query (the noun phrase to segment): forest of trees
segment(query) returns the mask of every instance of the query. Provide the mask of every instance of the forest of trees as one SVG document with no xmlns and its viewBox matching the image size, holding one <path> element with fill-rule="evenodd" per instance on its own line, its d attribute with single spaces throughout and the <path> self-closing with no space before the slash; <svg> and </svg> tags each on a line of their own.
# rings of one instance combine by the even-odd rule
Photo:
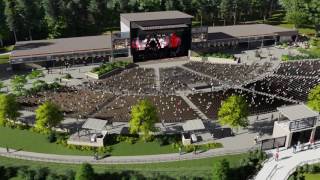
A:
<svg viewBox="0 0 320 180">
<path fill-rule="evenodd" d="M 195 20 L 202 20 L 204 25 L 221 24 L 233 24 L 239 21 L 245 21 L 265 18 L 269 16 L 278 3 L 277 0 L 0 0 L 0 39 L 8 41 L 14 42 L 15 38 L 18 40 L 25 40 L 49 38 L 78 36 L 98 34 L 114 27 L 119 27 L 119 14 L 126 12 L 139 12 L 150 11 L 173 10 L 179 10 L 195 16 Z"/>
<path fill-rule="evenodd" d="M 287 16 L 289 20 L 305 23 L 305 20 L 310 22 L 319 18 L 319 10 L 318 6 L 320 1 L 316 0 L 0 0 L 0 47 L 3 41 L 6 43 L 13 43 L 17 40 L 25 40 L 64 37 L 69 37 L 100 34 L 110 29 L 119 27 L 119 14 L 127 12 L 143 12 L 169 10 L 179 10 L 195 16 L 194 20 L 198 21 L 202 20 L 203 25 L 221 25 L 236 24 L 240 22 L 265 19 L 271 16 L 273 11 L 279 9 L 281 4 L 287 11 Z M 308 12 L 312 13 L 318 18 L 306 17 Z"/>
</svg>

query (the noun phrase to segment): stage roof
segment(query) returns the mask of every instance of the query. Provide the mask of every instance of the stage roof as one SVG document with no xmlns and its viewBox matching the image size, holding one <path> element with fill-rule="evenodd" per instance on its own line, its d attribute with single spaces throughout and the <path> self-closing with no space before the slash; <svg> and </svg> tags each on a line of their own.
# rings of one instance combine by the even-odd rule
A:
<svg viewBox="0 0 320 180">
<path fill-rule="evenodd" d="M 310 109 L 310 108 L 303 104 L 298 104 L 300 105 L 295 105 L 284 107 L 277 108 L 279 112 L 290 120 L 297 120 L 306 118 L 315 117 L 319 116 L 320 115 L 316 112 Z"/>
<path fill-rule="evenodd" d="M 72 53 L 83 53 L 97 51 L 102 51 L 111 49 L 111 36 L 105 35 L 101 35 L 99 36 L 93 36 L 77 37 L 69 38 L 53 39 L 45 40 L 23 41 L 17 42 L 11 55 L 11 58 L 22 58 L 33 57 L 46 56 L 63 54 Z"/>
<path fill-rule="evenodd" d="M 205 127 L 202 121 L 203 120 L 197 119 L 193 120 L 190 120 L 186 121 L 183 125 L 183 130 L 185 131 L 189 131 L 204 130 L 205 128 Z"/>
<path fill-rule="evenodd" d="M 107 126 L 108 121 L 98 119 L 90 118 L 82 125 L 83 130 L 84 129 L 87 129 L 100 131 L 105 130 L 106 124 Z"/>
<path fill-rule="evenodd" d="M 119 15 L 122 17 L 128 20 L 129 21 L 147 21 L 156 20 L 175 19 L 180 19 L 189 18 L 193 18 L 193 16 L 187 14 L 179 11 L 159 11 L 157 12 L 150 12 L 132 13 L 126 13 Z"/>
<path fill-rule="evenodd" d="M 213 37 L 209 39 L 218 39 L 237 38 L 243 38 L 253 36 L 263 36 L 284 35 L 297 35 L 298 31 L 296 30 L 279 27 L 265 24 L 251 24 L 249 25 L 240 25 L 222 26 L 218 26 L 208 27 L 208 34 L 212 36 Z M 213 35 L 217 33 L 217 36 Z"/>
</svg>

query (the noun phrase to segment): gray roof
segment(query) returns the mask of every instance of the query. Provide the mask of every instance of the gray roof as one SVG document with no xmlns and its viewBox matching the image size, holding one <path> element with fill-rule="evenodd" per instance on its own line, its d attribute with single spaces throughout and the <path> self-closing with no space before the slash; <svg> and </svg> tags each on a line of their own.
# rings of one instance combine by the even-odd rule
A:
<svg viewBox="0 0 320 180">
<path fill-rule="evenodd" d="M 187 14 L 179 11 L 160 11 L 156 12 L 148 12 L 132 13 L 128 13 L 120 14 L 120 16 L 128 20 L 129 21 L 145 21 L 156 20 L 175 19 L 189 18 L 193 18 L 193 16 Z"/>
<path fill-rule="evenodd" d="M 220 34 L 219 37 L 223 36 L 223 35 L 230 38 L 236 38 L 254 36 L 265 36 L 281 34 L 294 35 L 298 34 L 298 30 L 289 29 L 281 27 L 264 24 L 251 24 L 247 25 L 241 25 L 221 26 L 216 26 L 208 27 L 208 33 L 216 34 Z M 217 37 L 219 39 L 223 39 L 218 37 Z"/>
<path fill-rule="evenodd" d="M 83 129 L 87 129 L 100 131 L 105 130 L 105 126 L 107 125 L 108 121 L 104 120 L 97 119 L 91 118 L 89 118 L 82 126 Z"/>
<path fill-rule="evenodd" d="M 95 36 L 75 37 L 71 38 L 51 39 L 45 40 L 23 41 L 17 42 L 11 55 L 11 58 L 16 58 L 31 57 L 42 56 L 55 55 L 67 53 L 79 53 L 97 51 L 101 51 L 111 49 L 111 36 L 105 35 L 101 35 L 99 36 Z"/>
<path fill-rule="evenodd" d="M 186 131 L 204 130 L 205 128 L 205 127 L 201 119 L 198 119 L 194 120 L 190 120 L 186 121 L 183 125 L 183 130 Z"/>
<path fill-rule="evenodd" d="M 298 104 L 300 105 L 295 105 L 283 107 L 277 108 L 279 112 L 290 120 L 297 120 L 306 118 L 315 117 L 319 115 L 318 113 L 310 109 L 310 108 L 303 104 Z"/>
</svg>

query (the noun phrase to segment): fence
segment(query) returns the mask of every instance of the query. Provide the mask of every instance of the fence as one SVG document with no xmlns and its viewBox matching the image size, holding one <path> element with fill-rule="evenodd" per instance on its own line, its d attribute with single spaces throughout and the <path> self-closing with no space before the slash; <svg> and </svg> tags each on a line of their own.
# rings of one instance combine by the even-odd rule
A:
<svg viewBox="0 0 320 180">
<path fill-rule="evenodd" d="M 306 164 L 313 164 L 318 163 L 320 162 L 320 158 L 318 158 L 316 159 L 303 161 L 299 163 L 296 167 L 292 168 L 285 177 L 285 180 L 289 180 L 288 179 L 290 176 L 291 175 L 297 170 L 297 168 Z"/>
<path fill-rule="evenodd" d="M 92 155 L 92 159 L 89 158 L 89 156 L 85 157 L 61 155 L 44 154 L 38 153 L 33 153 L 25 152 L 24 155 L 22 151 L 20 154 L 13 152 L 11 153 L 5 152 L 4 148 L 1 148 L 0 156 L 11 158 L 21 159 L 25 160 L 45 162 L 59 163 L 68 164 L 80 164 L 85 162 L 93 164 L 139 164 L 152 163 L 169 162 L 187 160 L 192 160 L 208 158 L 219 156 L 240 154 L 247 152 L 251 150 L 255 150 L 257 148 L 246 148 L 242 149 L 225 151 L 226 150 L 215 152 L 210 150 L 205 152 L 196 154 L 190 153 L 180 155 L 177 153 L 173 156 L 163 155 L 165 157 L 161 157 L 162 155 L 154 155 L 154 157 L 147 156 L 143 156 L 113 157 L 108 158 L 108 157 L 96 161 Z"/>
</svg>

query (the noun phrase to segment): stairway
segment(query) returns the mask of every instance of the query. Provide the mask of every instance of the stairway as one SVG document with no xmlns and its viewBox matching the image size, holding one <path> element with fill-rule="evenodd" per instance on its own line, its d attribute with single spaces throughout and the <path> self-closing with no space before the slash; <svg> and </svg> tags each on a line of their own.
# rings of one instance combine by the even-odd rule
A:
<svg viewBox="0 0 320 180">
<path fill-rule="evenodd" d="M 180 94 L 180 96 L 189 106 L 198 116 L 200 119 L 204 120 L 208 120 L 209 118 L 201 111 L 200 110 L 185 94 Z"/>
</svg>

